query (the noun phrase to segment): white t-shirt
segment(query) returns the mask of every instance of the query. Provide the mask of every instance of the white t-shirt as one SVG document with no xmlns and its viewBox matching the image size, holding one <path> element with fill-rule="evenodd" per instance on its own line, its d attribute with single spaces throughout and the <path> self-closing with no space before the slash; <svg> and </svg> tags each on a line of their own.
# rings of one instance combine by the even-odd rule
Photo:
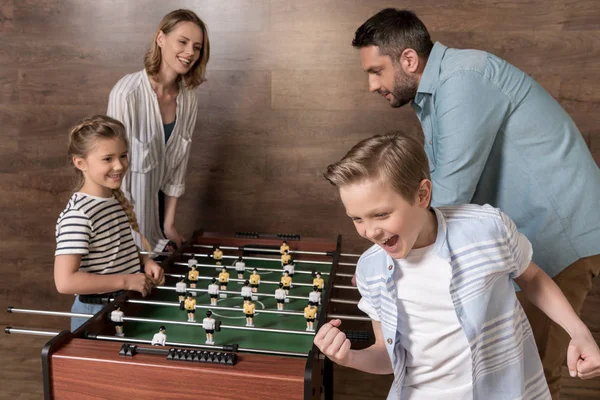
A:
<svg viewBox="0 0 600 400">
<path fill-rule="evenodd" d="M 235 270 L 239 272 L 244 272 L 245 270 L 245 262 L 241 261 L 237 261 L 235 264 Z"/>
<path fill-rule="evenodd" d="M 399 340 L 407 352 L 406 373 L 402 389 L 402 400 L 436 400 L 443 399 L 472 400 L 472 364 L 470 346 L 457 317 L 450 293 L 451 265 L 436 254 L 434 244 L 423 248 L 411 250 L 404 259 L 396 259 L 395 277 L 398 297 L 398 322 Z M 374 319 L 379 320 L 376 312 L 365 307 L 366 303 L 362 302 L 359 307 Z"/>
<path fill-rule="evenodd" d="M 208 294 L 212 294 L 213 295 L 219 294 L 219 285 L 211 283 L 208 287 Z"/>
<path fill-rule="evenodd" d="M 188 259 L 188 267 L 191 268 L 193 266 L 197 266 L 198 262 L 195 258 L 191 258 L 193 259 Z"/>
<path fill-rule="evenodd" d="M 123 322 L 124 312 L 115 310 L 111 312 L 111 321 L 114 322 L 119 322 L 117 323 Z"/>
<path fill-rule="evenodd" d="M 275 290 L 275 298 L 279 300 L 282 300 L 286 298 L 286 294 L 284 289 L 281 289 L 279 288 Z"/>
<path fill-rule="evenodd" d="M 290 275 L 291 274 L 294 274 L 295 268 L 293 264 L 287 264 L 283 266 L 284 271 L 288 271 Z"/>
<path fill-rule="evenodd" d="M 187 284 L 184 282 L 177 282 L 176 285 L 176 292 L 179 293 L 185 293 L 187 288 Z"/>
<path fill-rule="evenodd" d="M 314 292 L 314 291 L 309 293 L 309 301 L 315 303 L 316 303 L 320 302 L 321 294 L 320 292 Z"/>
<path fill-rule="evenodd" d="M 216 320 L 213 318 L 209 318 L 207 317 L 203 319 L 203 328 L 206 330 L 214 330 L 215 328 Z"/>
<path fill-rule="evenodd" d="M 163 346 L 164 346 L 167 339 L 167 338 L 166 334 L 159 332 L 155 334 L 154 335 L 151 343 L 152 345 L 159 344 Z"/>
<path fill-rule="evenodd" d="M 242 297 L 251 297 L 252 295 L 252 288 L 248 286 L 249 287 L 245 286 L 241 288 L 241 293 Z"/>
</svg>

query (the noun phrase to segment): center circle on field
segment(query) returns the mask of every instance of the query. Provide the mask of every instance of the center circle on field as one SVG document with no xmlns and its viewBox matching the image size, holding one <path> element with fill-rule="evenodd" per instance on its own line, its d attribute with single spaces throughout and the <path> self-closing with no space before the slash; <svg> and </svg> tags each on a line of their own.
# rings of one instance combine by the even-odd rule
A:
<svg viewBox="0 0 600 400">
<path fill-rule="evenodd" d="M 221 298 L 217 298 L 217 304 L 219 305 L 220 302 L 226 302 L 230 300 L 237 300 L 234 304 L 228 305 L 230 304 L 220 304 L 222 306 L 239 308 L 241 312 L 242 308 L 243 307 L 239 306 L 240 300 L 243 301 L 243 298 L 240 296 L 233 296 L 235 297 Z M 213 315 L 225 319 L 244 319 L 247 317 L 243 314 L 240 316 L 236 316 L 222 315 L 215 311 L 212 311 Z M 258 300 L 253 302 L 260 304 L 262 309 L 266 309 L 264 303 Z M 237 311 L 223 310 L 220 312 L 228 312 L 233 313 Z M 255 316 L 260 314 L 256 311 L 255 311 Z"/>
</svg>

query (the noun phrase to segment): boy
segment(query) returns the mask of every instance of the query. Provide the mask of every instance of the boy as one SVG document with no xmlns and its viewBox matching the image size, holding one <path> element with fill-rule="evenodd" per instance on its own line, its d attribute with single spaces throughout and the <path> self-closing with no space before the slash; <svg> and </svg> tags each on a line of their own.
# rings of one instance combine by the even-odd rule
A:
<svg viewBox="0 0 600 400">
<path fill-rule="evenodd" d="M 586 378 L 600 375 L 600 351 L 588 329 L 577 316 L 554 282 L 531 261 L 531 245 L 504 213 L 489 206 L 465 205 L 432 209 L 430 203 L 432 188 L 427 159 L 421 143 L 396 133 L 367 139 L 359 143 L 339 162 L 328 167 L 325 177 L 339 189 L 341 199 L 359 234 L 375 244 L 360 257 L 357 267 L 357 284 L 362 297 L 358 307 L 371 317 L 377 343 L 365 350 L 351 350 L 349 341 L 339 329 L 341 320 L 333 320 L 319 329 L 314 341 L 324 354 L 338 364 L 377 374 L 394 373 L 395 377 L 388 399 L 478 399 L 551 398 L 530 326 L 515 294 L 513 280 L 519 285 L 529 300 L 572 335 L 568 363 L 571 374 Z"/>
</svg>

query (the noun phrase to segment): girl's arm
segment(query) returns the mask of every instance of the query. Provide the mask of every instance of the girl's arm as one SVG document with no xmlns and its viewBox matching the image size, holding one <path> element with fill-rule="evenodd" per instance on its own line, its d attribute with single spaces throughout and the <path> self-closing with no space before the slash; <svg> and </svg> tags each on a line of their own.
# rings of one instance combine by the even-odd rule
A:
<svg viewBox="0 0 600 400">
<path fill-rule="evenodd" d="M 55 285 L 59 293 L 68 294 L 95 294 L 111 292 L 122 290 L 131 290 L 140 292 L 145 297 L 150 291 L 152 287 L 152 283 L 151 278 L 142 273 L 132 274 L 112 274 L 108 275 L 92 274 L 79 271 L 79 267 L 81 262 L 81 255 L 71 254 L 73 255 L 59 255 L 55 257 L 54 272 Z"/>
<path fill-rule="evenodd" d="M 600 351 L 590 331 L 577 315 L 560 289 L 550 277 L 532 261 L 523 273 L 514 279 L 524 293 L 527 299 L 566 331 L 572 339 L 567 352 L 567 364 L 572 377 L 579 375 L 582 378 L 589 378 L 600 375 Z"/>
<path fill-rule="evenodd" d="M 372 320 L 372 323 L 376 341 L 372 346 L 362 350 L 352 350 L 350 341 L 343 332 L 338 329 L 342 322 L 340 319 L 334 319 L 321 327 L 315 336 L 314 343 L 321 351 L 325 355 L 337 364 L 372 374 L 392 374 L 393 370 L 381 328 L 381 322 Z"/>
</svg>

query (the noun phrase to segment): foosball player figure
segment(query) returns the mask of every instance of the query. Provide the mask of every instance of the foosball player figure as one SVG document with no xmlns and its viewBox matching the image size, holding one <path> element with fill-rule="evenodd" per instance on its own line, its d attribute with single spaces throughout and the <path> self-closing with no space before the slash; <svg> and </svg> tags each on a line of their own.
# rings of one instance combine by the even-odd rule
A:
<svg viewBox="0 0 600 400">
<path fill-rule="evenodd" d="M 275 290 L 275 297 L 277 304 L 277 309 L 279 310 L 283 310 L 286 297 L 286 293 L 284 289 L 283 288 L 283 283 L 279 283 L 279 288 Z"/>
<path fill-rule="evenodd" d="M 196 299 L 194 299 L 191 293 L 188 293 L 188 296 L 184 303 L 185 303 L 185 308 L 187 312 L 188 318 L 188 322 L 196 322 L 195 319 Z"/>
<path fill-rule="evenodd" d="M 313 286 L 317 286 L 319 292 L 322 292 L 324 284 L 324 281 L 321 277 L 321 273 L 320 272 L 316 272 L 315 277 L 313 280 Z"/>
<path fill-rule="evenodd" d="M 192 266 L 197 266 L 198 262 L 197 259 L 193 258 L 195 257 L 193 255 L 191 259 L 188 259 L 188 268 L 192 268 Z"/>
<path fill-rule="evenodd" d="M 210 301 L 211 305 L 217 305 L 217 300 L 219 293 L 219 287 L 216 283 L 216 278 L 212 278 L 211 284 L 209 284 L 208 289 L 208 293 L 210 297 Z"/>
<path fill-rule="evenodd" d="M 260 282 L 260 276 L 258 273 L 256 268 L 254 268 L 252 273 L 249 278 L 250 286 L 253 293 L 257 293 Z"/>
<path fill-rule="evenodd" d="M 292 281 L 295 273 L 295 265 L 293 259 L 290 258 L 289 262 L 283 266 L 284 271 L 287 271 Z M 292 284 L 291 287 L 293 286 Z"/>
<path fill-rule="evenodd" d="M 282 256 L 281 257 L 281 262 L 282 266 L 283 266 L 289 263 L 290 259 L 291 259 L 291 255 L 289 254 L 289 250 L 284 250 L 284 252 Z"/>
<path fill-rule="evenodd" d="M 115 304 L 113 308 L 113 310 L 110 315 L 111 320 L 114 324 L 116 333 L 115 336 L 120 337 L 124 337 L 123 328 L 123 319 L 124 315 L 123 310 L 122 312 L 119 304 Z"/>
<path fill-rule="evenodd" d="M 245 280 L 244 285 L 241 289 L 241 295 L 244 301 L 249 300 L 251 300 L 252 296 L 252 287 L 251 289 L 249 280 Z"/>
<path fill-rule="evenodd" d="M 306 331 L 314 331 L 314 322 L 317 316 L 317 308 L 316 308 L 314 303 L 312 302 L 308 302 L 308 306 L 304 308 L 304 313 L 307 323 Z"/>
<path fill-rule="evenodd" d="M 183 278 L 178 282 L 176 284 L 176 293 L 178 294 L 178 298 L 180 303 L 180 309 L 184 311 L 184 301 L 186 296 L 187 286 L 187 285 L 184 278 Z"/>
<path fill-rule="evenodd" d="M 160 326 L 159 331 L 158 333 L 154 334 L 151 344 L 154 346 L 165 346 L 165 343 L 167 339 L 166 333 L 165 335 L 166 330 L 165 326 Z"/>
<path fill-rule="evenodd" d="M 292 279 L 289 275 L 289 273 L 288 271 L 284 271 L 284 275 L 282 277 L 280 282 L 283 284 L 283 288 L 285 291 L 286 295 L 289 295 L 289 291 L 292 283 Z"/>
<path fill-rule="evenodd" d="M 250 300 L 245 300 L 244 302 L 243 311 L 246 317 L 246 326 L 250 327 L 254 327 L 253 320 L 255 312 L 255 304 Z"/>
<path fill-rule="evenodd" d="M 237 273 L 238 279 L 243 279 L 246 265 L 241 256 L 235 261 L 235 269 Z"/>
<path fill-rule="evenodd" d="M 287 243 L 288 242 L 284 240 L 282 243 L 282 245 L 280 247 L 280 253 L 283 254 L 287 251 L 289 252 L 289 247 Z"/>
<path fill-rule="evenodd" d="M 206 334 L 206 339 L 205 343 L 208 344 L 214 344 L 214 333 L 216 324 L 216 320 L 212 317 L 212 311 L 208 310 L 202 324 Z"/>
<path fill-rule="evenodd" d="M 226 267 L 224 266 L 223 266 L 219 275 L 220 290 L 227 290 L 229 279 L 230 274 L 227 271 Z"/>
<path fill-rule="evenodd" d="M 309 302 L 311 302 L 315 304 L 316 305 L 320 304 L 321 294 L 318 289 L 318 286 L 314 285 L 316 286 L 313 286 L 313 291 L 309 293 Z"/>
<path fill-rule="evenodd" d="M 188 273 L 188 279 L 190 283 L 190 288 L 196 289 L 199 273 L 196 269 L 196 265 L 192 265 L 191 269 Z M 191 295 L 196 296 L 196 292 L 194 290 Z"/>
<path fill-rule="evenodd" d="M 221 262 L 223 257 L 223 253 L 219 246 L 217 246 L 213 252 L 213 258 L 216 263 L 216 265 L 221 265 Z"/>
</svg>

